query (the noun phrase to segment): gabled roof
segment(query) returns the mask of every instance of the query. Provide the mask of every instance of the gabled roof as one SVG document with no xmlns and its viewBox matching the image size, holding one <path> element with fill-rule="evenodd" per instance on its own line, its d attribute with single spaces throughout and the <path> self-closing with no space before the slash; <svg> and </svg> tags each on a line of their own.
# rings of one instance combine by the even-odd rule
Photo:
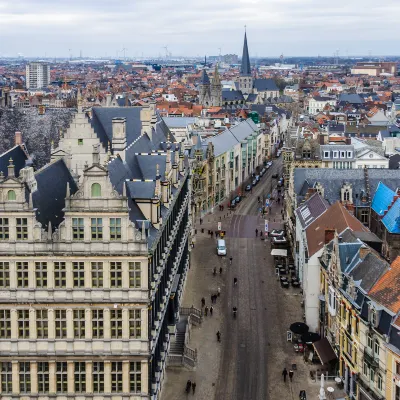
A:
<svg viewBox="0 0 400 400">
<path fill-rule="evenodd" d="M 378 215 L 382 216 L 386 210 L 388 210 L 390 204 L 391 204 L 396 193 L 381 182 L 379 182 L 378 186 L 373 199 L 372 204 L 372 208 Z"/>
<path fill-rule="evenodd" d="M 397 313 L 400 309 L 400 256 L 398 256 L 393 262 L 390 266 L 390 268 L 378 281 L 373 287 L 369 293 L 370 296 L 373 300 L 382 305 L 394 313 Z"/>
<path fill-rule="evenodd" d="M 307 227 L 318 218 L 329 208 L 329 203 L 321 197 L 319 193 L 316 193 L 309 198 L 306 202 L 296 209 L 296 214 L 303 229 Z"/>
<path fill-rule="evenodd" d="M 24 168 L 27 160 L 29 159 L 27 154 L 20 145 L 17 145 L 0 155 L 0 171 L 3 172 L 4 176 L 8 176 L 8 169 L 10 157 L 13 161 L 14 169 L 14 174 L 18 178 L 20 170 Z"/>
<path fill-rule="evenodd" d="M 230 90 L 223 90 L 222 93 L 222 101 L 244 101 L 244 97 L 241 91 L 239 90 L 232 91 Z"/>
<path fill-rule="evenodd" d="M 353 94 L 343 93 L 339 95 L 339 102 L 347 102 L 351 104 L 362 104 L 364 103 L 364 99 L 360 96 L 357 94 Z"/>
<path fill-rule="evenodd" d="M 353 231 L 369 231 L 360 221 L 348 212 L 340 202 L 336 202 L 323 214 L 310 225 L 306 229 L 306 233 L 309 258 L 323 247 L 325 243 L 325 229 L 331 229 L 336 230 L 339 234 L 349 227 Z"/>
<path fill-rule="evenodd" d="M 395 202 L 391 207 L 384 217 L 383 216 L 382 222 L 385 226 L 388 231 L 389 232 L 395 234 L 400 234 L 400 198 L 395 201 Z"/>
<path fill-rule="evenodd" d="M 273 79 L 256 79 L 253 81 L 253 85 L 257 90 L 258 91 L 279 91 L 279 89 Z"/>
</svg>

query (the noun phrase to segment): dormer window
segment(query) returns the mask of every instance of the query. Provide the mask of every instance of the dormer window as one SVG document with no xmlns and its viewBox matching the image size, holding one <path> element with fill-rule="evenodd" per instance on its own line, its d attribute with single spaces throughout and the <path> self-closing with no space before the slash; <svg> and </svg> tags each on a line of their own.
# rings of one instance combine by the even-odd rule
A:
<svg viewBox="0 0 400 400">
<path fill-rule="evenodd" d="M 344 201 L 349 201 L 350 197 L 350 194 L 348 190 L 346 189 L 343 196 Z"/>
<path fill-rule="evenodd" d="M 338 158 L 338 151 L 333 151 L 333 158 Z"/>
<path fill-rule="evenodd" d="M 16 194 L 14 190 L 9 190 L 7 194 L 7 197 L 8 201 L 15 201 L 16 199 Z"/>
<path fill-rule="evenodd" d="M 371 326 L 376 326 L 377 322 L 377 314 L 375 309 L 371 309 L 370 311 L 370 315 L 369 322 L 373 325 Z"/>
<path fill-rule="evenodd" d="M 324 151 L 324 156 L 325 158 L 329 158 L 329 151 Z"/>
<path fill-rule="evenodd" d="M 101 188 L 100 184 L 96 183 L 93 183 L 91 187 L 91 197 L 101 197 Z"/>
</svg>

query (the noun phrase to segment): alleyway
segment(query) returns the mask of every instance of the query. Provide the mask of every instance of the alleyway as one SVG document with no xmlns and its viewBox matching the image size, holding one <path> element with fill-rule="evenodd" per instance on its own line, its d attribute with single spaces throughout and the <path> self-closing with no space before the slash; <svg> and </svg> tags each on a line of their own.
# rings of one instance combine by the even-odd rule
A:
<svg viewBox="0 0 400 400">
<path fill-rule="evenodd" d="M 202 326 L 193 329 L 190 346 L 198 349 L 199 358 L 196 370 L 192 371 L 182 368 L 168 369 L 162 396 L 162 400 L 177 400 L 189 398 L 184 391 L 187 379 L 197 382 L 196 394 L 189 397 L 208 400 L 265 400 L 298 399 L 299 391 L 303 389 L 307 391 L 308 398 L 316 398 L 318 391 L 318 384 L 313 383 L 308 379 L 309 371 L 301 356 L 294 353 L 292 344 L 286 341 L 286 332 L 291 322 L 302 321 L 301 295 L 299 289 L 281 289 L 275 273 L 269 240 L 265 241 L 255 237 L 255 230 L 264 231 L 264 219 L 259 215 L 257 197 L 267 193 L 271 190 L 271 175 L 281 170 L 281 163 L 279 159 L 268 171 L 258 186 L 241 203 L 235 213 L 219 212 L 205 218 L 203 225 L 206 233 L 200 233 L 200 226 L 197 226 L 198 232 L 183 302 L 183 306 L 201 308 L 201 298 L 205 297 L 207 306 L 211 306 L 210 295 L 221 288 L 221 296 L 214 307 L 213 317 L 205 317 Z M 226 239 L 228 250 L 228 257 L 217 257 L 215 247 L 215 239 L 206 234 L 208 229 L 216 230 L 216 225 L 221 215 L 222 229 L 228 230 Z M 284 367 L 290 368 L 293 363 L 297 366 L 293 381 L 284 383 L 281 374 Z M 281 221 L 280 205 L 273 204 L 268 219 L 272 225 Z M 232 316 L 232 306 L 239 308 L 236 320 Z M 216 333 L 219 329 L 222 335 L 222 343 L 217 342 Z M 238 278 L 238 286 L 233 285 L 233 277 Z M 214 266 L 218 271 L 217 277 L 212 274 Z M 229 266 L 229 256 L 233 256 L 233 264 Z M 219 275 L 220 265 L 223 272 Z"/>
</svg>

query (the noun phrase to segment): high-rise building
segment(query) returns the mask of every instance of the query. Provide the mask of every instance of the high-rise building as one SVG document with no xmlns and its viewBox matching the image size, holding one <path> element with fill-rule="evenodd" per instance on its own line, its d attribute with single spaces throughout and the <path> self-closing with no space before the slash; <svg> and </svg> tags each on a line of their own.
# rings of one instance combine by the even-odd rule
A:
<svg viewBox="0 0 400 400">
<path fill-rule="evenodd" d="M 40 62 L 32 62 L 26 65 L 26 89 L 40 89 L 46 87 L 50 84 L 50 68 L 49 64 Z"/>
</svg>

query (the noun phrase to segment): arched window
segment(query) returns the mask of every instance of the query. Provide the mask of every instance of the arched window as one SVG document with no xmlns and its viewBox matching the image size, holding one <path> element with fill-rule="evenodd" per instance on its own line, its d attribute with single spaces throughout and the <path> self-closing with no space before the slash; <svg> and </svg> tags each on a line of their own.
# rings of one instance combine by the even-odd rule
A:
<svg viewBox="0 0 400 400">
<path fill-rule="evenodd" d="M 7 194 L 7 199 L 11 201 L 15 201 L 16 199 L 16 194 L 14 190 L 9 190 Z"/>
<path fill-rule="evenodd" d="M 101 188 L 100 184 L 96 183 L 93 183 L 91 187 L 91 196 L 94 197 L 101 197 Z"/>
<path fill-rule="evenodd" d="M 344 201 L 349 201 L 350 195 L 349 191 L 348 190 L 347 188 L 346 191 L 344 193 Z"/>
</svg>

